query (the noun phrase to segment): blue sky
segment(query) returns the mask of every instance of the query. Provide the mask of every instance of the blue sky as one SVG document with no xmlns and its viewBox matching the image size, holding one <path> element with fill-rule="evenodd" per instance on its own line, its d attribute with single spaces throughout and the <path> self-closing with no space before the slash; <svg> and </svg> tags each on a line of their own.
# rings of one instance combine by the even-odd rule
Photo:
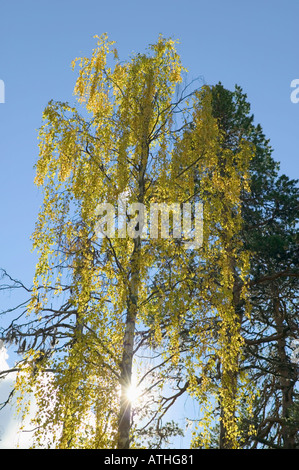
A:
<svg viewBox="0 0 299 470">
<path fill-rule="evenodd" d="M 40 191 L 33 185 L 34 173 L 33 166 L 38 157 L 37 130 L 40 125 L 43 110 L 50 99 L 67 101 L 73 99 L 72 93 L 76 75 L 71 69 L 70 64 L 73 59 L 82 55 L 89 55 L 95 44 L 94 35 L 107 32 L 111 40 L 115 40 L 121 58 L 125 60 L 132 52 L 142 52 L 149 43 L 155 42 L 159 34 L 179 40 L 178 50 L 184 65 L 189 71 L 189 80 L 204 77 L 205 83 L 212 84 L 221 81 L 225 87 L 233 89 L 235 84 L 240 85 L 248 96 L 256 122 L 261 124 L 274 149 L 274 158 L 281 162 L 281 171 L 293 178 L 299 178 L 299 105 L 291 102 L 291 81 L 299 77 L 298 27 L 299 9 L 299 0 L 252 0 L 248 2 L 237 0 L 184 0 L 152 0 L 148 2 L 140 0 L 113 1 L 89 0 L 13 0 L 0 2 L 0 78 L 5 84 L 5 103 L 0 103 L 0 156 L 1 160 L 0 187 L 1 228 L 0 235 L 0 266 L 30 285 L 34 270 L 35 256 L 31 254 L 31 243 L 29 238 L 32 232 L 41 200 Z"/>
</svg>

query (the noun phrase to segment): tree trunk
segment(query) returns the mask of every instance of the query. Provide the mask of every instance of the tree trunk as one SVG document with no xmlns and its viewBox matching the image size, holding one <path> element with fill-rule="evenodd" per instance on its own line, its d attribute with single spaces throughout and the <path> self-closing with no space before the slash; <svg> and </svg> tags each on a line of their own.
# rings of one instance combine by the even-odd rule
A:
<svg viewBox="0 0 299 470">
<path fill-rule="evenodd" d="M 232 370 L 222 371 L 221 378 L 222 387 L 227 391 L 231 399 L 232 403 L 234 403 L 237 392 L 239 370 L 238 369 L 239 357 L 236 357 L 236 363 Z M 241 330 L 242 316 L 240 308 L 241 303 L 240 296 L 242 283 L 239 279 L 236 273 L 236 264 L 234 259 L 231 255 L 230 269 L 234 276 L 233 294 L 232 301 L 234 309 L 236 321 L 238 322 L 238 328 L 239 334 Z M 220 424 L 219 447 L 221 449 L 231 449 L 235 448 L 235 444 L 229 436 L 229 432 L 223 420 L 224 416 L 224 412 L 222 404 L 220 402 Z M 228 330 L 228 344 L 230 344 L 233 339 Z M 235 420 L 235 409 L 231 409 L 231 418 Z"/>
<path fill-rule="evenodd" d="M 281 311 L 279 297 L 273 288 L 274 302 L 274 317 L 276 329 L 278 334 L 277 347 L 279 364 L 278 373 L 278 379 L 282 395 L 281 410 L 282 408 L 281 416 L 282 420 L 281 427 L 281 435 L 284 449 L 292 449 L 296 448 L 295 441 L 296 430 L 292 429 L 288 424 L 287 421 L 290 416 L 289 410 L 293 403 L 294 387 L 294 383 L 291 369 L 286 352 L 286 345 L 283 321 L 283 312 Z"/>
<path fill-rule="evenodd" d="M 140 278 L 139 267 L 141 242 L 139 237 L 134 240 L 134 249 L 131 260 L 132 274 L 129 290 L 127 305 L 127 312 L 123 346 L 123 353 L 121 365 L 121 387 L 120 408 L 118 430 L 118 449 L 129 449 L 130 445 L 131 413 L 132 406 L 128 396 L 128 390 L 130 386 L 132 378 L 132 371 L 135 333 L 135 328 L 138 305 L 138 289 Z"/>
<path fill-rule="evenodd" d="M 141 242 L 140 236 L 133 239 L 134 246 L 129 265 L 130 278 L 128 284 L 127 312 L 123 346 L 123 352 L 121 364 L 121 388 L 120 407 L 118 427 L 118 449 L 130 449 L 131 414 L 132 405 L 128 397 L 128 390 L 131 384 L 132 378 L 132 372 L 134 348 L 135 328 L 138 309 L 138 293 L 140 281 Z M 142 139 L 142 148 L 138 179 L 138 195 L 137 199 L 139 203 L 144 203 L 145 185 L 145 173 L 149 152 L 149 148 L 147 140 L 148 123 Z"/>
</svg>

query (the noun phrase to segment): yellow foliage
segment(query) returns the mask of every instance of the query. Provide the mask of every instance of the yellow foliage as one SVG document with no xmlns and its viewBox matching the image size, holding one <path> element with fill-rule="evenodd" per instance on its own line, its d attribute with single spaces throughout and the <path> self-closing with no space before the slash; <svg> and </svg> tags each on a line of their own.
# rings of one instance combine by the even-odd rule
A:
<svg viewBox="0 0 299 470">
<path fill-rule="evenodd" d="M 242 391 L 235 389 L 242 346 L 239 315 L 236 311 L 234 293 L 236 271 L 243 283 L 241 295 L 245 300 L 249 261 L 240 238 L 242 224 L 240 200 L 242 190 L 249 190 L 248 165 L 253 152 L 247 142 L 242 142 L 238 153 L 222 149 L 223 137 L 213 117 L 209 87 L 204 87 L 193 96 L 193 127 L 180 133 L 174 133 L 174 93 L 184 71 L 173 41 L 160 36 L 156 44 L 151 45 L 147 54 L 137 54 L 125 63 L 119 61 L 115 45 L 105 34 L 97 38 L 97 45 L 90 58 L 76 58 L 71 67 L 80 67 L 74 93 L 80 106 L 88 113 L 88 119 L 83 118 L 77 109 L 65 103 L 51 101 L 45 110 L 39 136 L 39 157 L 36 167 L 35 183 L 43 188 L 44 198 L 33 235 L 33 246 L 39 255 L 30 310 L 42 319 L 54 293 L 59 300 L 64 294 L 63 285 L 72 286 L 67 301 L 73 310 L 75 319 L 63 353 L 44 362 L 44 366 L 56 370 L 47 390 L 39 374 L 32 374 L 37 352 L 31 351 L 26 361 L 27 380 L 20 376 L 18 387 L 34 386 L 39 407 L 37 444 L 48 434 L 58 448 L 74 447 L 113 448 L 117 445 L 118 410 L 123 383 L 124 355 L 130 341 L 134 341 L 134 329 L 138 322 L 153 330 L 152 343 L 162 349 L 165 357 L 170 357 L 174 366 L 183 360 L 189 375 L 189 392 L 202 404 L 210 393 L 220 400 L 224 411 L 223 420 L 233 446 L 237 445 L 237 408 Z M 95 234 L 98 204 L 104 202 L 115 205 L 124 190 L 128 190 L 128 201 L 143 203 L 147 208 L 153 202 L 180 202 L 200 200 L 204 206 L 204 244 L 194 255 L 185 250 L 183 244 L 158 240 L 133 240 L 128 237 L 98 240 Z M 149 293 L 150 269 L 156 269 L 158 258 L 172 261 L 171 280 L 167 279 L 169 289 L 157 286 Z M 197 338 L 185 355 L 180 355 L 181 335 L 186 319 L 185 312 L 193 318 L 189 336 Z M 222 363 L 222 383 L 216 391 L 210 376 L 218 361 Z M 207 443 L 212 411 L 206 406 L 203 440 Z M 201 286 L 197 298 L 190 298 L 188 288 L 199 281 Z M 213 338 L 212 319 L 217 325 L 217 336 Z M 196 271 L 190 272 L 192 262 L 196 263 Z M 133 333 L 129 331 L 130 323 L 134 323 Z M 183 286 L 178 290 L 171 287 L 175 285 Z M 200 386 L 196 378 L 199 374 L 201 378 Z M 162 270 L 162 276 L 170 273 Z"/>
</svg>

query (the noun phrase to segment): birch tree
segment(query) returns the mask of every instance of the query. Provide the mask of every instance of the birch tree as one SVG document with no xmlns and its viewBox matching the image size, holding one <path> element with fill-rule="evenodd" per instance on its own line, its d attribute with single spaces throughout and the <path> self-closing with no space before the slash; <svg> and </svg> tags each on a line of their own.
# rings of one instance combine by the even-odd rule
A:
<svg viewBox="0 0 299 470">
<path fill-rule="evenodd" d="M 223 132 L 213 114 L 211 89 L 207 85 L 196 91 L 182 84 L 183 69 L 174 41 L 161 38 L 143 54 L 136 54 L 126 62 L 121 62 L 114 44 L 104 35 L 99 38 L 90 58 L 84 57 L 72 62 L 79 70 L 74 92 L 77 98 L 77 104 L 51 101 L 45 109 L 39 136 L 39 156 L 36 166 L 36 184 L 42 188 L 44 198 L 33 235 L 33 247 L 39 255 L 30 300 L 4 333 L 6 340 L 18 342 L 22 356 L 18 369 L 16 388 L 21 394 L 34 393 L 39 411 L 34 421 L 36 427 L 35 444 L 67 448 L 85 447 L 126 449 L 134 444 L 133 410 L 130 395 L 135 377 L 135 358 L 142 364 L 142 351 L 159 351 L 158 363 L 151 365 L 138 380 L 139 384 L 149 381 L 144 393 L 147 397 L 154 386 L 161 392 L 151 403 L 156 409 L 145 408 L 144 413 L 157 423 L 177 397 L 187 391 L 205 408 L 202 432 L 195 432 L 193 446 L 207 445 L 211 426 L 210 408 L 216 398 L 221 404 L 223 424 L 230 447 L 237 447 L 240 405 L 247 393 L 246 380 L 240 382 L 239 367 L 243 341 L 240 328 L 241 318 L 235 307 L 241 300 L 244 305 L 241 315 L 248 315 L 247 290 L 249 256 L 240 237 L 242 227 L 241 192 L 250 190 L 248 167 L 254 151 L 249 141 L 241 139 L 236 150 L 225 147 Z M 204 206 L 204 228 L 201 242 L 201 227 L 196 215 L 189 217 L 186 232 L 178 236 L 175 212 L 188 202 Z M 168 235 L 160 237 L 165 227 L 161 221 L 154 224 L 154 237 L 146 231 L 145 217 L 156 203 L 172 212 Z M 179 389 L 167 398 L 163 394 L 165 385 L 170 386 L 170 376 Z M 215 389 L 212 375 L 221 364 L 220 386 Z M 236 286 L 236 273 L 242 282 Z"/>
<path fill-rule="evenodd" d="M 160 38 L 156 44 L 150 46 L 148 54 L 137 54 L 124 64 L 119 61 L 114 45 L 104 34 L 98 41 L 91 57 L 75 60 L 73 66 L 79 65 L 79 73 L 74 92 L 78 100 L 77 108 L 66 103 L 51 101 L 45 110 L 39 136 L 40 153 L 36 168 L 35 183 L 43 189 L 44 199 L 33 236 L 33 246 L 39 255 L 30 303 L 25 310 L 32 320 L 26 323 L 26 331 L 12 323 L 8 336 L 26 336 L 27 343 L 23 344 L 24 360 L 18 377 L 17 388 L 23 392 L 35 389 L 40 412 L 36 419 L 38 443 L 47 435 L 51 435 L 52 441 L 60 448 L 81 446 L 129 448 L 130 444 L 131 416 L 131 402 L 128 396 L 132 380 L 133 357 L 136 344 L 136 330 L 139 325 L 151 326 L 153 336 L 156 341 L 160 341 L 158 305 L 149 307 L 148 279 L 156 261 L 155 242 L 143 241 L 133 219 L 137 212 L 128 215 L 125 228 L 101 237 L 98 228 L 100 204 L 109 204 L 115 208 L 125 193 L 127 203 L 131 202 L 148 207 L 149 202 L 162 202 L 170 159 L 168 153 L 175 132 L 174 116 L 185 99 L 183 94 L 174 100 L 175 86 L 181 82 L 183 69 L 173 41 Z M 54 373 L 45 386 L 43 374 L 45 370 Z M 172 251 L 171 243 L 166 250 Z"/>
</svg>

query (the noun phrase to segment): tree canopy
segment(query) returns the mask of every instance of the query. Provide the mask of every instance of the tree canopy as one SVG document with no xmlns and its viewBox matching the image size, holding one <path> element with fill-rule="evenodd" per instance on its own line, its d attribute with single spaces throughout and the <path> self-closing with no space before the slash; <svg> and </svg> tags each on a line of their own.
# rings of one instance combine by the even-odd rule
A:
<svg viewBox="0 0 299 470">
<path fill-rule="evenodd" d="M 195 448 L 217 447 L 234 449 L 259 445 L 297 447 L 296 368 L 289 360 L 290 339 L 298 333 L 296 295 L 298 279 L 298 183 L 278 173 L 278 165 L 272 158 L 272 150 L 259 125 L 255 125 L 246 96 L 238 86 L 231 92 L 220 83 L 215 86 L 184 84 L 187 73 L 176 50 L 176 42 L 161 37 L 142 54 L 134 54 L 127 62 L 120 61 L 114 43 L 102 34 L 90 56 L 76 59 L 72 65 L 79 68 L 75 89 L 76 103 L 50 101 L 43 113 L 43 123 L 39 132 L 39 152 L 35 182 L 43 191 L 43 201 L 32 237 L 38 260 L 30 296 L 8 327 L 2 328 L 3 341 L 18 343 L 20 355 L 16 387 L 23 397 L 34 394 L 39 411 L 35 417 L 35 446 L 52 446 L 60 448 L 99 448 L 160 447 L 182 432 L 175 421 L 165 421 L 173 405 L 182 394 L 190 395 L 200 410 L 200 417 L 195 420 L 191 446 Z M 138 400 L 132 400 L 138 389 Z M 25 403 L 20 399 L 20 412 Z"/>
</svg>

